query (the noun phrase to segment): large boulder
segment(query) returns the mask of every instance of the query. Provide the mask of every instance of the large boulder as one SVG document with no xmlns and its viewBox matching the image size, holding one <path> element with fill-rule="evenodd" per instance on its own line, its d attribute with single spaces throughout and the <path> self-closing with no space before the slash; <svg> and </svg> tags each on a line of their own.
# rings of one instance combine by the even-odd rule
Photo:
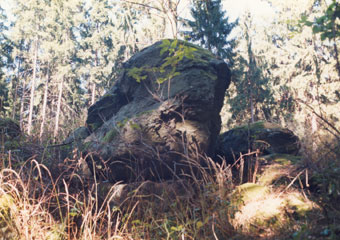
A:
<svg viewBox="0 0 340 240">
<path fill-rule="evenodd" d="M 112 182 L 121 181 L 166 180 L 190 173 L 195 166 L 200 164 L 199 156 L 213 154 L 215 142 L 221 127 L 220 111 L 222 107 L 226 89 L 230 83 L 230 72 L 225 62 L 218 59 L 208 51 L 187 42 L 176 40 L 163 40 L 139 52 L 123 65 L 123 69 L 113 88 L 108 92 L 88 110 L 87 127 L 91 133 L 83 142 L 82 151 L 86 153 L 89 166 L 96 174 L 104 177 Z"/>
<path fill-rule="evenodd" d="M 0 118 L 0 146 L 4 146 L 6 150 L 7 149 L 11 149 L 18 148 L 19 146 L 19 141 L 22 134 L 20 128 L 19 124 L 14 121 L 14 120 L 7 118 Z"/>
<path fill-rule="evenodd" d="M 20 136 L 21 134 L 20 125 L 13 120 L 8 118 L 0 118 L 0 132 L 4 137 L 5 140 L 11 140 Z"/>
<path fill-rule="evenodd" d="M 222 157 L 225 157 L 228 162 L 234 162 L 234 157 L 238 158 L 240 153 L 247 153 L 249 148 L 252 151 L 259 149 L 264 155 L 276 153 L 281 154 L 288 154 L 295 155 L 299 152 L 300 146 L 299 138 L 291 131 L 274 123 L 260 121 L 252 124 L 237 127 L 224 133 L 219 136 L 217 144 L 216 154 Z"/>
</svg>

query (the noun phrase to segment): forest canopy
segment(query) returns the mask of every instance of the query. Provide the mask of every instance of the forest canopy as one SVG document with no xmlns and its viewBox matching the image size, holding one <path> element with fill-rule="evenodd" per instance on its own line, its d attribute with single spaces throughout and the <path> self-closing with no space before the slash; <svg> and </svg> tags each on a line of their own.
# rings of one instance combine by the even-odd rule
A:
<svg viewBox="0 0 340 240">
<path fill-rule="evenodd" d="M 293 124 L 297 129 L 304 129 L 306 125 L 313 133 L 320 127 L 313 111 L 332 124 L 338 121 L 339 83 L 339 4 L 335 1 L 318 1 L 314 0 L 294 1 L 261 1 L 273 14 L 261 17 L 251 9 L 242 12 L 234 22 L 229 19 L 228 1 L 173 0 L 169 1 L 161 0 L 114 1 L 94 0 L 36 1 L 14 0 L 10 2 L 3 0 L 0 17 L 1 71 L 1 95 L 0 114 L 18 120 L 23 130 L 29 134 L 39 133 L 40 137 L 51 134 L 55 137 L 65 136 L 69 130 L 64 126 L 78 126 L 84 117 L 82 113 L 112 86 L 122 63 L 136 52 L 160 39 L 169 38 L 188 39 L 209 49 L 232 65 L 234 84 L 228 95 L 224 112 L 224 127 L 238 123 L 263 119 L 279 122 L 285 125 Z"/>
</svg>

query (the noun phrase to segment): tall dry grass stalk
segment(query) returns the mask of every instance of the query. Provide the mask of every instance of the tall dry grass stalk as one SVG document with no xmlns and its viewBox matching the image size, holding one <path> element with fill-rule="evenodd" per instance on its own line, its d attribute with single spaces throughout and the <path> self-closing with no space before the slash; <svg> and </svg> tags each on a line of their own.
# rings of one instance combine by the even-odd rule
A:
<svg viewBox="0 0 340 240">
<path fill-rule="evenodd" d="M 203 239 L 207 236 L 231 236 L 232 228 L 228 222 L 228 200 L 227 195 L 231 188 L 231 171 L 224 161 L 219 165 L 211 159 L 200 154 L 197 148 L 195 154 L 184 156 L 186 163 L 192 169 L 191 173 L 186 175 L 187 183 L 182 186 L 186 187 L 190 185 L 193 190 L 193 195 L 183 197 L 170 195 L 167 188 L 151 200 L 141 194 L 139 188 L 128 194 L 127 198 L 120 204 L 115 203 L 114 198 L 119 192 L 118 183 L 112 185 L 108 192 L 103 195 L 101 188 L 102 182 L 98 180 L 95 173 L 88 179 L 78 174 L 80 159 L 76 159 L 76 155 L 71 159 L 66 159 L 58 164 L 50 164 L 51 161 L 56 161 L 51 153 L 51 159 L 39 159 L 31 158 L 23 162 L 13 154 L 6 152 L 1 152 L 0 197 L 0 236 L 4 239 L 122 239 Z M 58 168 L 53 170 L 49 169 L 42 162 Z M 183 178 L 183 176 L 175 176 L 174 181 Z M 164 206 L 164 212 L 159 212 L 160 206 Z M 48 156 L 45 149 L 44 153 L 38 156 Z"/>
</svg>

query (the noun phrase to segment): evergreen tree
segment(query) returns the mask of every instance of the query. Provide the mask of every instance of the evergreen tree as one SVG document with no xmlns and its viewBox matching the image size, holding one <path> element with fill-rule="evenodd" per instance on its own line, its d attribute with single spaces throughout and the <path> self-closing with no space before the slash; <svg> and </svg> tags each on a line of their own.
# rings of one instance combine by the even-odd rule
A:
<svg viewBox="0 0 340 240">
<path fill-rule="evenodd" d="M 80 26 L 81 39 L 77 41 L 79 42 L 79 49 L 76 54 L 78 63 L 77 72 L 78 76 L 79 76 L 86 81 L 86 87 L 89 94 L 86 97 L 86 101 L 91 105 L 95 103 L 97 96 L 103 93 L 110 85 L 112 69 L 115 61 L 114 57 L 116 56 L 115 45 L 115 32 L 116 28 L 114 24 L 113 25 L 114 20 L 111 13 L 113 7 L 107 1 L 99 0 L 90 0 L 88 6 L 84 12 L 85 16 L 84 15 L 85 22 Z"/>
<path fill-rule="evenodd" d="M 315 18 L 313 22 L 307 20 L 307 15 L 302 16 L 301 22 L 308 26 L 312 27 L 314 33 L 316 34 L 321 33 L 321 40 L 325 40 L 327 39 L 331 41 L 333 45 L 334 49 L 334 56 L 336 63 L 336 69 L 340 80 L 340 68 L 339 51 L 337 45 L 337 40 L 340 39 L 340 3 L 334 0 L 326 9 L 321 17 Z"/>
<path fill-rule="evenodd" d="M 80 25 L 85 21 L 83 17 L 83 1 L 67 0 L 52 2 L 50 12 L 51 20 L 49 28 L 49 33 L 51 37 L 51 47 L 49 50 L 53 60 L 50 71 L 46 71 L 46 73 L 51 74 L 51 80 L 55 91 L 51 94 L 57 97 L 51 100 L 55 102 L 54 103 L 52 114 L 54 114 L 54 127 L 53 134 L 55 138 L 60 136 L 59 130 L 61 125 L 65 124 L 70 125 L 75 118 L 76 113 L 80 112 L 82 99 L 82 92 L 80 88 L 80 79 L 76 72 L 77 63 L 76 65 L 77 39 Z"/>
<path fill-rule="evenodd" d="M 57 135 L 59 123 L 63 121 L 74 119 L 75 112 L 80 112 L 80 103 L 82 102 L 80 89 L 80 82 L 74 73 L 76 45 L 75 42 L 77 28 L 82 20 L 81 16 L 79 13 L 82 9 L 82 4 L 83 0 L 75 1 L 40 1 L 34 0 L 30 1 L 16 0 L 13 12 L 16 16 L 15 21 L 11 29 L 9 38 L 13 40 L 14 45 L 13 56 L 14 62 L 11 74 L 9 74 L 11 95 L 13 102 L 13 116 L 17 116 L 16 112 L 19 108 L 14 108 L 16 105 L 20 106 L 20 122 L 22 127 L 27 120 L 27 132 L 30 133 L 40 125 L 40 138 L 43 134 L 45 129 L 45 125 L 55 119 L 55 132 Z M 61 108 L 63 111 L 61 115 Z"/>
<path fill-rule="evenodd" d="M 0 8 L 0 116 L 5 116 L 8 109 L 8 82 L 6 81 L 5 74 L 3 70 L 3 68 L 7 65 L 10 58 L 10 56 L 9 58 L 11 48 L 10 47 L 7 40 L 4 35 L 3 32 L 6 28 L 5 24 L 6 20 L 6 17 L 2 8 Z"/>
<path fill-rule="evenodd" d="M 273 110 L 275 101 L 274 100 L 270 82 L 270 76 L 266 73 L 267 65 L 264 59 L 256 55 L 253 49 L 252 36 L 250 36 L 252 25 L 252 20 L 250 14 L 246 14 L 248 15 L 242 25 L 245 42 L 245 46 L 246 52 L 240 52 L 238 57 L 235 62 L 234 69 L 234 92 L 231 94 L 229 93 L 228 103 L 230 104 L 230 111 L 232 114 L 232 119 L 237 121 L 239 123 L 250 120 L 252 123 L 261 119 L 267 120 L 271 120 Z"/>
<path fill-rule="evenodd" d="M 316 149 L 317 143 L 320 139 L 317 135 L 323 127 L 330 130 L 330 126 L 340 127 L 339 122 L 340 117 L 338 109 L 340 109 L 339 92 L 340 84 L 336 66 L 337 66 L 336 51 L 336 35 L 333 34 L 333 20 L 336 16 L 336 1 L 328 6 L 325 1 L 308 0 L 304 1 L 287 0 L 285 1 L 271 1 L 273 7 L 277 10 L 276 19 L 272 23 L 271 27 L 267 27 L 267 32 L 271 46 L 266 52 L 267 58 L 272 64 L 271 72 L 276 83 L 276 99 L 280 94 L 283 99 L 287 98 L 287 94 L 281 94 L 280 89 L 285 85 L 290 89 L 288 97 L 294 99 L 294 112 L 291 112 L 291 119 L 284 119 L 286 124 L 293 123 L 294 127 L 299 131 L 300 136 L 305 136 L 306 146 L 312 146 L 314 152 Z M 314 34 L 313 28 L 301 27 L 301 19 L 307 21 L 306 15 L 310 21 L 314 19 L 312 23 L 307 23 L 314 27 Z M 320 30 L 320 34 L 316 34 Z M 304 132 L 300 131 L 304 128 Z"/>
<path fill-rule="evenodd" d="M 187 26 L 191 28 L 191 31 L 184 32 L 187 39 L 194 42 L 199 42 L 203 46 L 212 52 L 220 57 L 231 61 L 234 55 L 233 50 L 235 46 L 235 39 L 228 39 L 229 36 L 234 27 L 236 26 L 237 22 L 229 23 L 229 18 L 225 16 L 227 14 L 222 9 L 221 0 L 194 0 L 191 13 L 193 20 L 187 20 Z"/>
<path fill-rule="evenodd" d="M 16 0 L 15 3 L 16 8 L 13 11 L 16 16 L 16 20 L 11 32 L 13 37 L 11 38 L 13 41 L 16 49 L 13 53 L 15 59 L 25 59 L 25 63 L 17 68 L 25 67 L 26 68 L 21 70 L 26 71 L 24 81 L 28 80 L 28 83 L 23 85 L 28 85 L 30 93 L 29 103 L 21 99 L 23 105 L 21 109 L 21 117 L 23 113 L 25 109 L 28 114 L 27 123 L 27 133 L 31 135 L 33 128 L 33 121 L 35 120 L 37 103 L 36 98 L 37 96 L 36 89 L 40 75 L 40 62 L 39 58 L 40 52 L 40 44 L 44 38 L 45 28 L 43 19 L 46 19 L 46 9 L 48 5 L 48 1 L 42 1 L 34 0 L 30 1 L 20 0 Z M 18 90 L 16 85 L 14 90 L 14 91 Z M 23 87 L 24 90 L 27 87 Z"/>
</svg>

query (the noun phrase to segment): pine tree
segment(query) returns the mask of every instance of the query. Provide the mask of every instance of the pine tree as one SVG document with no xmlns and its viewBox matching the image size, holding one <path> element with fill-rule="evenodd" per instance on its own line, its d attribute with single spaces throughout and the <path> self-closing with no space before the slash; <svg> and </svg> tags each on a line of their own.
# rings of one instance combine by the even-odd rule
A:
<svg viewBox="0 0 340 240">
<path fill-rule="evenodd" d="M 29 104 L 26 105 L 26 101 L 22 99 L 22 104 L 24 104 L 21 109 L 22 112 L 28 108 L 27 129 L 27 133 L 31 135 L 33 128 L 33 121 L 35 120 L 37 103 L 36 98 L 37 96 L 36 89 L 40 75 L 40 62 L 39 58 L 40 50 L 40 44 L 44 37 L 44 20 L 46 17 L 46 12 L 45 10 L 48 5 L 48 1 L 31 0 L 33 1 L 16 0 L 15 5 L 14 14 L 17 16 L 11 32 L 13 41 L 16 49 L 13 52 L 13 58 L 18 59 L 18 71 L 25 71 L 24 85 L 23 90 L 28 84 L 30 93 Z M 24 59 L 26 63 L 22 64 L 19 62 Z M 14 90 L 16 93 L 17 85 Z M 27 84 L 25 79 L 29 80 Z M 22 92 L 22 97 L 24 96 L 24 92 Z M 23 67 L 26 69 L 19 69 Z"/>
<path fill-rule="evenodd" d="M 51 93 L 57 97 L 52 100 L 56 104 L 52 107 L 54 111 L 54 126 L 53 135 L 55 138 L 59 136 L 59 130 L 62 123 L 70 125 L 75 118 L 75 113 L 80 112 L 82 97 L 81 98 L 80 79 L 75 70 L 76 66 L 76 53 L 78 49 L 76 40 L 79 27 L 85 21 L 83 17 L 83 1 L 67 0 L 62 1 L 53 1 L 50 9 L 51 20 L 49 28 L 49 33 L 52 38 L 50 51 L 53 61 L 50 68 L 51 79 L 55 92 Z"/>
<path fill-rule="evenodd" d="M 286 124 L 293 123 L 297 130 L 305 129 L 305 132 L 299 132 L 300 136 L 305 136 L 306 146 L 312 146 L 314 151 L 319 139 L 316 134 L 323 130 L 323 127 L 331 129 L 330 125 L 339 128 L 339 121 L 340 117 L 338 109 L 340 108 L 339 93 L 340 84 L 337 69 L 336 48 L 336 40 L 332 30 L 333 24 L 332 24 L 336 11 L 336 1 L 327 7 L 326 1 L 321 1 L 309 0 L 303 1 L 287 0 L 285 1 L 271 1 L 272 5 L 276 10 L 276 20 L 272 22 L 271 27 L 267 28 L 267 32 L 271 46 L 266 52 L 267 58 L 272 64 L 271 72 L 277 89 L 276 96 L 280 94 L 280 89 L 284 84 L 291 90 L 288 97 L 294 99 L 294 107 L 295 111 L 291 111 L 291 119 L 283 119 Z M 301 19 L 307 21 L 313 21 L 309 24 L 314 27 L 314 33 L 312 28 L 301 26 Z M 282 93 L 282 99 L 287 98 Z M 327 122 L 320 120 L 325 118 Z M 334 131 L 332 135 L 337 135 Z"/>
<path fill-rule="evenodd" d="M 222 58 L 227 59 L 227 61 L 231 61 L 234 56 L 233 51 L 235 44 L 235 39 L 228 39 L 231 32 L 238 22 L 229 23 L 229 18 L 225 16 L 226 12 L 222 10 L 221 0 L 195 0 L 191 9 L 191 13 L 193 20 L 188 20 L 187 24 L 192 30 L 184 32 L 186 38 L 191 41 L 198 42 L 203 46 L 215 54 Z"/>
<path fill-rule="evenodd" d="M 8 82 L 6 79 L 5 73 L 3 72 L 3 68 L 7 65 L 10 59 L 10 53 L 11 49 L 7 39 L 5 37 L 3 33 L 3 32 L 6 28 L 5 24 L 6 20 L 6 17 L 2 8 L 0 8 L 0 117 L 2 116 L 6 116 L 9 104 L 8 103 L 9 99 L 8 98 Z"/>
<path fill-rule="evenodd" d="M 114 65 L 116 53 L 116 48 L 120 48 L 115 45 L 115 33 L 117 29 L 113 22 L 115 22 L 111 13 L 113 7 L 107 1 L 101 0 L 90 0 L 88 6 L 84 11 L 85 17 L 84 15 L 85 22 L 80 26 L 81 39 L 78 41 L 79 45 L 79 49 L 76 54 L 78 64 L 77 73 L 81 78 L 85 80 L 88 94 L 86 97 L 86 101 L 91 105 L 95 103 L 97 96 L 103 93 L 110 85 L 112 69 Z"/>
<path fill-rule="evenodd" d="M 254 51 L 252 37 L 250 34 L 252 26 L 252 19 L 250 14 L 246 14 L 247 16 L 242 25 L 245 42 L 245 46 L 246 52 L 240 52 L 235 62 L 234 69 L 234 92 L 229 95 L 228 102 L 230 105 L 230 111 L 232 114 L 232 119 L 239 123 L 243 123 L 249 119 L 252 123 L 261 119 L 267 120 L 271 120 L 273 110 L 275 101 L 274 100 L 270 82 L 270 77 L 266 72 L 267 65 L 264 59 L 258 56 Z"/>
</svg>

